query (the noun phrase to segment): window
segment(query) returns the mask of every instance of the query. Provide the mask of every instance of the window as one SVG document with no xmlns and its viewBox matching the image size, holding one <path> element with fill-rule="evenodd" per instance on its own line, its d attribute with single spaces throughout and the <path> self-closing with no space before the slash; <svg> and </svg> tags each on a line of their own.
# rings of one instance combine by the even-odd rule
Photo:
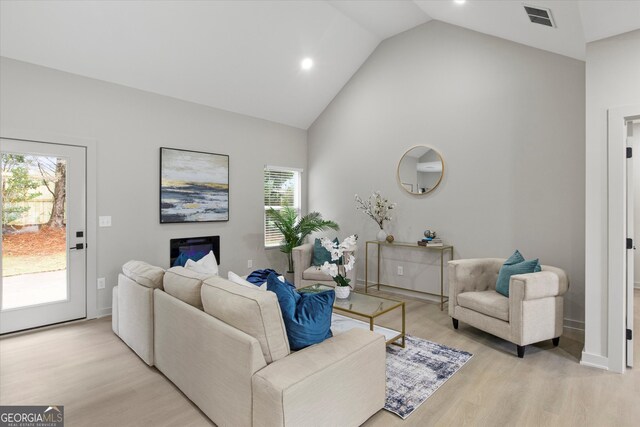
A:
<svg viewBox="0 0 640 427">
<path fill-rule="evenodd" d="M 264 175 L 264 207 L 265 213 L 264 217 L 265 229 L 264 239 L 265 243 L 265 247 L 276 247 L 280 245 L 282 239 L 282 235 L 271 220 L 267 216 L 267 212 L 270 207 L 279 210 L 286 206 L 290 206 L 296 209 L 299 216 L 301 208 L 301 174 L 302 170 L 291 168 L 287 168 L 271 166 L 265 166 Z"/>
</svg>

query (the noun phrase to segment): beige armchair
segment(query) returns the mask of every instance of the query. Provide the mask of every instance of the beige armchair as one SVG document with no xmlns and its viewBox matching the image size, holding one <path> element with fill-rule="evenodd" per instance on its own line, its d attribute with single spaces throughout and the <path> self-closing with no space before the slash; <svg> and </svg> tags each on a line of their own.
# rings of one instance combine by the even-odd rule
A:
<svg viewBox="0 0 640 427">
<path fill-rule="evenodd" d="M 516 344 L 518 357 L 524 357 L 525 346 L 534 343 L 549 339 L 557 346 L 563 330 L 563 296 L 568 289 L 569 283 L 567 276 L 563 270 L 555 267 L 543 266 L 541 272 L 511 276 L 509 287 L 509 297 L 504 296 L 495 291 L 498 274 L 505 259 L 478 259 L 455 260 L 449 262 L 449 314 L 452 318 L 454 328 L 458 330 L 458 322 L 462 321 L 470 325 Z"/>
<path fill-rule="evenodd" d="M 332 277 L 321 271 L 319 267 L 311 266 L 313 255 L 313 243 L 308 243 L 294 248 L 292 254 L 294 266 L 294 283 L 297 289 L 303 287 L 318 283 L 331 286 L 335 286 L 335 282 L 333 281 Z M 356 267 L 346 273 L 346 277 L 351 280 L 350 284 L 353 289 L 356 284 Z M 344 251 L 345 263 L 348 262 L 351 256 L 355 256 L 354 252 Z M 341 270 L 344 275 L 344 270 L 342 266 Z"/>
</svg>

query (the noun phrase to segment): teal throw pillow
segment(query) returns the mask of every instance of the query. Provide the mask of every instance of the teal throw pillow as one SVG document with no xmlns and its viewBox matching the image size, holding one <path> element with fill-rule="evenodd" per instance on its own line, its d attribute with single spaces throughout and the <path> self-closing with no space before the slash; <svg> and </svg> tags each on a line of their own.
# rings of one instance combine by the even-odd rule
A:
<svg viewBox="0 0 640 427">
<path fill-rule="evenodd" d="M 500 270 L 496 284 L 496 291 L 504 296 L 509 297 L 509 283 L 512 275 L 532 273 L 542 271 L 538 259 L 525 261 L 520 252 L 516 250 L 516 252 L 505 262 Z"/>
<path fill-rule="evenodd" d="M 271 273 L 267 279 L 267 290 L 273 292 L 277 295 L 291 350 L 298 350 L 323 341 L 332 337 L 331 326 L 331 318 L 335 296 L 335 290 L 329 290 L 316 293 L 299 293 L 293 285 L 287 282 L 281 282 L 275 274 Z"/>
<path fill-rule="evenodd" d="M 516 249 L 514 253 L 505 261 L 503 265 L 512 265 L 520 263 L 524 261 L 525 261 L 525 259 L 520 252 Z"/>
<path fill-rule="evenodd" d="M 336 262 L 331 260 L 331 254 L 328 250 L 323 247 L 319 238 L 316 238 L 314 242 L 312 264 L 314 266 L 322 266 L 325 262 L 332 263 Z M 333 240 L 334 243 L 339 243 L 338 237 Z"/>
</svg>

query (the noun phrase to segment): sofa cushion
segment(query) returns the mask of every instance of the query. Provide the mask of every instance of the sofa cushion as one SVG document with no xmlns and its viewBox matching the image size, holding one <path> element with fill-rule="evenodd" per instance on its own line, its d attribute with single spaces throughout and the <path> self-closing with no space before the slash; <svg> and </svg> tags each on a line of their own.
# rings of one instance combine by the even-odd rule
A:
<svg viewBox="0 0 640 427">
<path fill-rule="evenodd" d="M 333 278 L 329 275 L 323 272 L 320 267 L 312 266 L 302 272 L 302 277 L 304 280 L 327 281 L 333 282 Z M 342 274 L 345 275 L 344 266 L 340 266 L 339 268 Z"/>
<path fill-rule="evenodd" d="M 266 281 L 262 284 L 255 284 L 250 282 L 246 280 L 242 277 L 235 273 L 229 270 L 228 275 L 228 280 L 234 283 L 251 288 L 255 289 L 255 288 L 266 291 L 267 287 Z"/>
<path fill-rule="evenodd" d="M 173 267 L 178 266 L 182 266 L 184 267 L 188 259 L 189 260 L 190 259 L 188 254 L 185 252 L 180 252 L 179 256 L 177 257 L 172 265 Z"/>
<path fill-rule="evenodd" d="M 210 276 L 215 275 L 219 275 L 219 271 L 217 261 L 214 253 L 211 250 L 208 254 L 198 260 L 191 259 L 187 259 L 184 266 L 188 269 L 203 274 L 207 274 Z"/>
<path fill-rule="evenodd" d="M 509 321 L 509 299 L 506 297 L 492 290 L 487 291 L 467 292 L 460 293 L 457 297 L 458 305 L 500 320 Z"/>
<path fill-rule="evenodd" d="M 313 247 L 312 266 L 322 266 L 325 262 L 332 263 L 336 263 L 336 261 L 332 261 L 331 257 L 331 253 L 322 245 L 321 239 L 317 238 L 314 241 Z M 339 241 L 337 237 L 333 239 L 333 244 L 339 245 Z M 338 262 L 342 262 L 342 257 L 337 261 Z"/>
<path fill-rule="evenodd" d="M 289 344 L 277 297 L 273 293 L 238 285 L 220 277 L 213 277 L 204 281 L 201 291 L 202 301 L 205 312 L 257 339 L 260 344 L 266 362 L 271 363 L 289 355 Z"/>
<path fill-rule="evenodd" d="M 525 260 L 524 256 L 520 253 L 518 249 L 516 249 L 512 255 L 502 264 L 505 265 L 512 265 L 520 263 L 524 261 L 526 261 Z"/>
<path fill-rule="evenodd" d="M 496 284 L 496 291 L 506 297 L 509 297 L 509 286 L 511 275 L 526 274 L 542 271 L 538 259 L 534 259 L 513 264 L 509 264 L 505 263 L 500 269 Z"/>
<path fill-rule="evenodd" d="M 246 277 L 246 281 L 253 284 L 253 285 L 262 287 L 263 284 L 266 291 L 267 277 L 272 273 L 279 275 L 275 270 L 271 269 L 260 269 L 252 272 Z"/>
<path fill-rule="evenodd" d="M 201 288 L 203 281 L 212 276 L 211 274 L 204 274 L 182 267 L 173 267 L 166 271 L 163 282 L 165 292 L 180 300 L 197 308 L 202 309 Z"/>
<path fill-rule="evenodd" d="M 142 261 L 131 260 L 123 265 L 122 270 L 124 275 L 140 285 L 150 288 L 162 288 L 163 284 L 164 269 L 154 266 Z"/>
<path fill-rule="evenodd" d="M 332 280 L 331 276 L 321 271 L 320 267 L 312 266 L 303 271 L 302 276 L 303 280 L 308 280 L 325 281 Z"/>
<path fill-rule="evenodd" d="M 275 274 L 271 274 L 267 281 L 267 289 L 277 295 L 282 313 L 291 350 L 300 350 L 309 346 L 320 343 L 327 339 L 332 337 L 331 326 L 331 318 L 335 296 L 335 291 L 331 290 L 314 293 L 298 293 L 294 285 L 279 279 Z"/>
</svg>

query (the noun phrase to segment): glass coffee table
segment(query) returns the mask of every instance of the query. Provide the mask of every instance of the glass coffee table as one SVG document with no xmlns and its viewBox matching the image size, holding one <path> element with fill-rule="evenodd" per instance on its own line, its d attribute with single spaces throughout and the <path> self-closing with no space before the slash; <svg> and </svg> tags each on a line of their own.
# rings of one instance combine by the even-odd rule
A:
<svg viewBox="0 0 640 427">
<path fill-rule="evenodd" d="M 333 307 L 334 311 L 346 313 L 366 318 L 369 320 L 369 330 L 374 331 L 374 321 L 377 317 L 397 309 L 401 310 L 402 327 L 400 332 L 385 328 L 388 331 L 392 331 L 396 333 L 391 336 L 385 335 L 387 339 L 385 343 L 405 347 L 405 304 L 404 302 L 352 291 L 347 299 L 340 299 L 336 298 Z M 320 292 L 334 289 L 333 287 L 320 284 L 316 284 L 298 289 L 300 293 L 309 292 Z"/>
</svg>

